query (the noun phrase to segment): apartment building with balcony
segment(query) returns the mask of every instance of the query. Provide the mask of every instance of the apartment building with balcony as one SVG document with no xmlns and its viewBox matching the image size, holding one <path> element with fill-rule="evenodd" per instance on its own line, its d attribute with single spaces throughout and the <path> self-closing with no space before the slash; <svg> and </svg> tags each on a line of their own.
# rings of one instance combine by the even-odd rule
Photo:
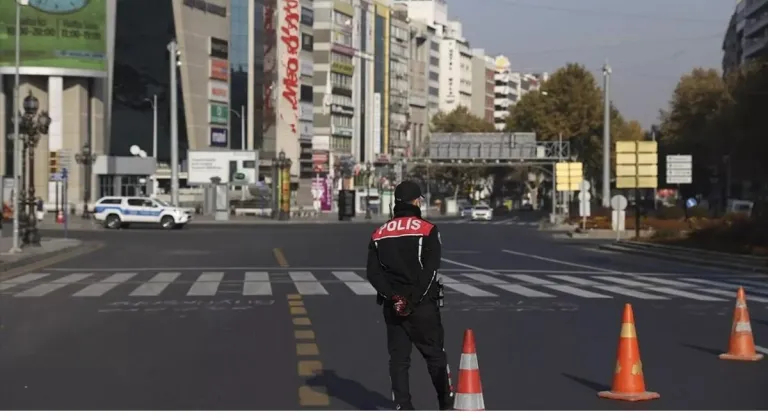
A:
<svg viewBox="0 0 768 420">
<path fill-rule="evenodd" d="M 352 157 L 354 138 L 358 137 L 353 122 L 360 109 L 359 105 L 353 100 L 355 87 L 354 79 L 355 73 L 354 61 L 356 54 L 354 39 L 355 35 L 355 8 L 350 1 L 338 0 L 334 1 L 313 1 L 313 122 L 312 145 L 314 166 L 320 166 L 331 172 L 334 163 Z"/>
<path fill-rule="evenodd" d="M 520 74 L 512 71 L 510 62 L 505 56 L 497 56 L 494 60 L 495 64 L 494 85 L 494 120 L 495 128 L 500 131 L 504 129 L 506 125 L 506 120 L 509 115 L 509 108 L 518 102 L 520 95 Z"/>
<path fill-rule="evenodd" d="M 390 28 L 389 63 L 390 70 L 389 81 L 389 146 L 387 152 L 394 159 L 406 157 L 409 149 L 409 138 L 408 140 L 410 106 L 409 101 L 409 76 L 410 70 L 409 66 L 410 54 L 410 29 L 406 10 L 392 8 L 391 13 Z"/>
<path fill-rule="evenodd" d="M 480 49 L 473 49 L 472 66 L 472 76 L 471 103 L 470 112 L 474 115 L 492 124 L 495 122 L 494 116 L 495 84 L 495 59 L 486 55 L 484 50 Z"/>
<path fill-rule="evenodd" d="M 431 42 L 435 31 L 424 22 L 410 20 L 409 31 L 409 74 L 408 78 L 409 96 L 409 132 L 410 146 L 408 156 L 422 156 L 425 151 L 426 140 L 429 134 L 430 122 L 430 115 L 428 109 L 428 86 L 430 62 L 432 58 Z M 400 4 L 395 4 L 395 8 L 407 12 L 407 6 Z M 436 73 L 439 68 L 439 58 L 434 58 L 435 62 L 434 66 Z M 438 99 L 438 95 L 435 91 L 435 103 Z"/>
<path fill-rule="evenodd" d="M 375 2 L 375 10 L 373 30 L 374 49 L 373 54 L 374 69 L 373 78 L 373 104 L 372 111 L 373 117 L 372 121 L 373 127 L 372 155 L 368 156 L 378 161 L 388 161 L 390 144 L 390 73 L 391 25 L 391 9 L 388 4 Z"/>
</svg>

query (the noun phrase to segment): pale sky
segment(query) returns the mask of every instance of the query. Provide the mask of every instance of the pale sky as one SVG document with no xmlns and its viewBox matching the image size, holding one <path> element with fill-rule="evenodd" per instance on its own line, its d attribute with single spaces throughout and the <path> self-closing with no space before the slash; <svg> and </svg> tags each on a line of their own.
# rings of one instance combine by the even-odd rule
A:
<svg viewBox="0 0 768 420">
<path fill-rule="evenodd" d="M 602 86 L 601 68 L 606 58 L 613 69 L 611 84 L 612 99 L 627 119 L 638 119 L 646 128 L 657 120 L 659 108 L 665 108 L 680 76 L 698 66 L 721 69 L 723 35 L 735 6 L 735 0 L 459 0 L 448 0 L 449 18 L 462 20 L 465 35 L 473 48 L 484 48 L 489 55 L 503 54 L 510 58 L 513 69 L 525 72 L 553 71 L 567 62 L 578 62 L 593 70 Z"/>
</svg>

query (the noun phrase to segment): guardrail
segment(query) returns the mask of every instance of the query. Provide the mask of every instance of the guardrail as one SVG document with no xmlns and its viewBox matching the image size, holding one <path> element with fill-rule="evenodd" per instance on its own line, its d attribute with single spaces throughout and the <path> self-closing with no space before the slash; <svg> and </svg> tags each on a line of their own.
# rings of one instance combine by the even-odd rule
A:
<svg viewBox="0 0 768 420">
<path fill-rule="evenodd" d="M 768 272 L 768 258 L 748 255 L 743 255 L 700 249 L 668 245 L 629 241 L 620 241 L 612 244 L 601 245 L 600 248 L 614 251 L 636 253 L 661 258 L 670 259 L 704 265 L 724 267 L 752 271 Z"/>
</svg>

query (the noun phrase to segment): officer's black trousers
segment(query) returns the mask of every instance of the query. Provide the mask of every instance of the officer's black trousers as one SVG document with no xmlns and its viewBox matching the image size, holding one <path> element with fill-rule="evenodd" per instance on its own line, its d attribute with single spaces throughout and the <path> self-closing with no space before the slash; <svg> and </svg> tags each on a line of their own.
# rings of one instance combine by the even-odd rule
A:
<svg viewBox="0 0 768 420">
<path fill-rule="evenodd" d="M 413 409 L 409 385 L 409 376 L 410 358 L 414 344 L 426 361 L 431 379 L 437 393 L 438 401 L 441 408 L 450 403 L 450 382 L 446 355 L 444 349 L 444 332 L 439 309 L 436 303 L 432 301 L 424 301 L 413 308 L 413 313 L 406 317 L 399 317 L 390 304 L 383 304 L 384 317 L 387 329 L 387 340 L 390 359 L 389 364 L 390 375 L 394 397 L 394 402 L 403 409 Z"/>
</svg>

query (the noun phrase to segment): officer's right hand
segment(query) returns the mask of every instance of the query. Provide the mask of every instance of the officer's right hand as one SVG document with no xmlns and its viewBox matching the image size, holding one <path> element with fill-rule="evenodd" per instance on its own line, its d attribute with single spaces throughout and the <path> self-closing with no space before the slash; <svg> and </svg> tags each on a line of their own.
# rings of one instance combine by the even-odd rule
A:
<svg viewBox="0 0 768 420">
<path fill-rule="evenodd" d="M 409 302 L 402 295 L 396 295 L 391 298 L 395 312 L 400 316 L 406 316 L 410 315 L 411 311 L 412 311 Z"/>
</svg>

